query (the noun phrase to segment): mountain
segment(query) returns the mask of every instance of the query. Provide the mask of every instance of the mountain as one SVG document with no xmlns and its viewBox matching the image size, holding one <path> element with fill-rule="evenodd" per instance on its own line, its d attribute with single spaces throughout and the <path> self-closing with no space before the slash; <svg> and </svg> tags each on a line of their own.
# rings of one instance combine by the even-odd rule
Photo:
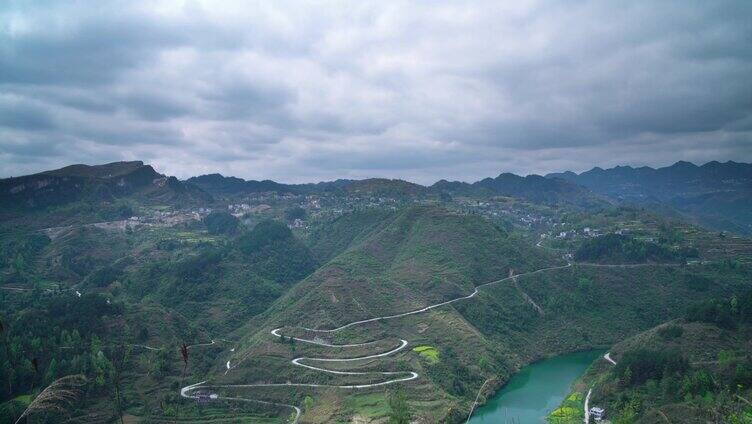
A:
<svg viewBox="0 0 752 424">
<path fill-rule="evenodd" d="M 282 381 L 337 385 L 380 381 L 380 377 L 337 376 L 289 364 L 294 358 L 360 356 L 389 351 L 405 339 L 410 348 L 396 354 L 335 369 L 367 373 L 377 371 L 401 372 L 414 371 L 421 376 L 413 382 L 405 383 L 409 399 L 424 422 L 465 422 L 468 410 L 484 381 L 491 379 L 486 389 L 497 388 L 523 365 L 550 355 L 605 346 L 680 315 L 688 302 L 697 301 L 746 284 L 748 275 L 744 268 L 711 267 L 690 269 L 672 265 L 577 265 L 565 267 L 558 254 L 533 246 L 478 216 L 457 214 L 434 206 L 407 207 L 382 217 L 381 222 L 360 212 L 333 221 L 321 232 L 342 235 L 340 243 L 325 242 L 323 252 L 333 257 L 233 334 L 242 340 L 228 360 L 235 365 L 226 375 L 226 364 L 217 365 L 218 384 L 248 384 Z M 344 392 L 327 394 L 310 394 L 321 401 L 301 422 L 344 422 L 363 410 L 347 406 L 365 400 L 360 393 Z M 484 286 L 476 296 L 418 314 L 349 326 L 341 331 L 311 333 L 309 329 L 332 329 L 346 324 L 375 317 L 391 316 L 470 295 L 478 285 L 498 280 L 497 284 Z M 269 332 L 281 326 L 283 335 L 318 339 L 323 343 L 354 344 L 347 350 L 290 342 L 282 343 Z M 258 399 L 294 404 L 309 393 L 301 388 L 259 395 Z M 516 273 L 552 267 L 549 271 L 507 280 L 511 268 Z M 690 280 L 699 275 L 710 284 L 700 291 Z M 432 349 L 429 359 L 419 353 L 423 349 Z M 337 229 L 352 225 L 352 231 Z"/>
<path fill-rule="evenodd" d="M 187 181 L 216 196 L 228 197 L 250 193 L 269 192 L 300 194 L 328 194 L 344 196 L 386 198 L 402 201 L 425 199 L 436 199 L 446 195 L 454 195 L 484 198 L 495 196 L 512 197 L 550 205 L 566 205 L 578 208 L 603 208 L 613 203 L 605 197 L 598 195 L 579 185 L 560 179 L 551 179 L 536 175 L 530 175 L 523 177 L 508 173 L 503 173 L 495 178 L 487 178 L 471 184 L 463 182 L 441 180 L 429 187 L 399 179 L 373 178 L 358 180 L 339 179 L 335 181 L 304 184 L 282 184 L 270 180 L 256 181 L 213 174 L 190 178 Z"/>
<path fill-rule="evenodd" d="M 132 161 L 90 166 L 81 164 L 68 166 L 60 169 L 19 177 L 14 177 L 0 180 L 0 209 L 13 210 L 31 210 L 62 205 L 83 200 L 98 202 L 103 201 L 110 202 L 119 198 L 132 197 L 156 203 L 184 203 L 212 202 L 211 196 L 193 184 L 181 182 L 174 177 L 169 177 L 158 173 L 150 166 L 140 161 Z"/>
<path fill-rule="evenodd" d="M 739 163 L 731 161 L 724 163 L 714 161 L 698 166 L 688 162 L 680 161 L 670 166 L 661 168 L 619 166 L 606 170 L 597 167 L 580 174 L 568 172 L 547 175 L 548 178 L 565 180 L 585 187 L 597 193 L 619 200 L 646 206 L 666 205 L 701 224 L 713 228 L 732 231 L 744 234 L 752 234 L 752 164 Z"/>
<path fill-rule="evenodd" d="M 430 187 L 435 191 L 456 195 L 487 196 L 500 196 L 513 197 L 539 203 L 550 204 L 564 204 L 581 208 L 601 208 L 606 206 L 610 203 L 606 198 L 596 195 L 589 190 L 576 184 L 560 179 L 547 178 L 537 175 L 530 175 L 523 177 L 509 173 L 503 173 L 495 178 L 487 178 L 471 184 L 460 182 L 450 182 L 443 179 Z"/>
<path fill-rule="evenodd" d="M 341 195 L 364 196 L 399 198 L 414 198 L 426 194 L 427 188 L 423 186 L 402 180 L 395 180 L 380 178 L 375 178 L 360 180 L 354 180 L 340 179 L 335 181 L 303 184 L 284 184 L 269 180 L 258 181 L 254 180 L 246 180 L 235 177 L 226 177 L 219 174 L 211 174 L 188 178 L 186 182 L 191 183 L 212 194 L 223 196 L 242 195 L 242 194 L 268 192 L 302 194 L 306 193 L 313 194 L 335 193 Z"/>
<path fill-rule="evenodd" d="M 472 293 L 476 286 L 507 276 L 511 268 L 522 271 L 562 262 L 543 250 L 537 249 L 477 216 L 456 214 L 437 207 L 419 206 L 383 216 L 379 225 L 374 216 L 357 215 L 331 223 L 336 228 L 347 222 L 360 221 L 359 230 L 345 233 L 343 243 L 349 246 L 284 295 L 267 310 L 236 332 L 244 340 L 229 360 L 234 363 L 245 357 L 251 358 L 222 380 L 231 381 L 287 380 L 332 383 L 331 376 L 321 373 L 302 373 L 286 364 L 289 360 L 279 351 L 288 349 L 271 340 L 269 330 L 282 326 L 303 326 L 313 328 L 330 328 L 360 319 L 409 311 Z M 394 364 L 389 357 L 386 365 L 390 370 L 408 367 L 424 367 L 426 377 L 411 397 L 442 406 L 434 412 L 438 419 L 446 414 L 445 406 L 456 405 L 455 396 L 469 397 L 478 389 L 471 386 L 484 380 L 475 364 L 479 356 L 493 358 L 496 364 L 502 356 L 495 344 L 479 335 L 477 330 L 449 306 L 442 311 L 382 325 L 353 328 L 346 343 L 386 339 L 385 343 L 368 347 L 388 349 L 395 334 L 382 334 L 391 330 L 403 337 L 441 348 L 442 362 L 433 365 L 414 363 L 418 355 L 399 356 Z M 328 417 L 323 422 L 340 421 L 343 417 Z M 336 412 L 348 414 L 343 408 L 337 407 Z M 365 369 L 379 365 L 365 363 Z"/>
<path fill-rule="evenodd" d="M 230 323 L 235 324 L 266 309 L 274 300 L 300 280 L 312 273 L 318 265 L 312 253 L 284 224 L 272 220 L 260 222 L 251 230 L 220 245 L 207 245 L 177 250 L 172 255 L 147 257 L 142 259 L 142 266 L 124 277 L 122 288 L 136 298 L 148 298 L 190 316 L 212 315 L 212 320 L 203 325 L 212 329 L 220 328 Z"/>
<path fill-rule="evenodd" d="M 217 195 L 224 195 L 275 191 L 276 192 L 292 192 L 296 191 L 294 186 L 279 183 L 269 180 L 258 181 L 252 180 L 246 180 L 235 177 L 226 177 L 217 173 L 204 175 L 189 178 L 186 182 L 193 184 L 202 189 L 210 193 Z"/>
<path fill-rule="evenodd" d="M 116 422 L 120 404 L 130 420 L 202 422 L 288 422 L 292 409 L 279 404 L 300 406 L 300 423 L 349 422 L 385 422 L 391 410 L 390 394 L 403 391 L 415 422 L 465 422 L 475 400 L 481 403 L 522 367 L 540 359 L 574 351 L 612 347 L 617 361 L 625 357 L 618 344 L 659 324 L 682 317 L 688 304 L 720 298 L 695 312 L 721 327 L 750 304 L 739 296 L 752 277 L 752 241 L 655 215 L 653 209 L 611 204 L 619 202 L 572 181 L 580 176 L 569 172 L 554 178 L 505 174 L 472 183 L 441 181 L 428 187 L 404 181 L 379 178 L 290 185 L 269 181 L 252 181 L 212 174 L 181 181 L 159 174 L 139 161 L 95 166 L 77 165 L 16 179 L 3 196 L 0 223 L 0 319 L 7 337 L 0 338 L 0 376 L 0 421 L 13 420 L 40 389 L 66 374 L 84 373 L 89 380 L 86 399 L 70 414 L 80 421 Z M 643 402 L 672 390 L 648 383 L 634 392 L 609 375 L 616 392 L 594 393 L 594 400 L 621 409 L 619 391 Z M 735 180 L 739 169 L 722 164 L 700 167 L 685 163 L 677 168 L 675 182 L 696 179 L 697 168 L 709 168 L 707 179 Z M 222 400 L 199 402 L 181 397 L 180 388 L 203 381 Z M 712 340 L 713 329 L 696 333 L 686 326 L 687 344 Z M 694 392 L 680 407 L 717 404 Z M 648 202 L 678 214 L 676 208 L 653 196 Z M 728 342 L 737 336 L 722 328 Z M 324 389 L 320 385 L 357 386 Z M 92 414 L 109 415 L 94 421 Z"/>
<path fill-rule="evenodd" d="M 308 238 L 309 246 L 321 263 L 325 263 L 367 237 L 377 228 L 385 224 L 395 212 L 373 208 L 362 209 L 338 216 L 322 225 L 314 228 Z"/>
<path fill-rule="evenodd" d="M 531 269 L 548 262 L 556 262 L 548 253 L 533 249 L 524 242 L 509 236 L 505 231 L 478 217 L 456 214 L 437 207 L 413 207 L 396 214 L 387 216 L 387 221 L 376 227 L 369 235 L 334 258 L 286 296 L 284 308 L 295 313 L 305 312 L 305 320 L 308 325 L 330 326 L 349 321 L 416 308 L 471 292 L 475 285 L 506 275 L 511 267 L 518 269 Z"/>
</svg>

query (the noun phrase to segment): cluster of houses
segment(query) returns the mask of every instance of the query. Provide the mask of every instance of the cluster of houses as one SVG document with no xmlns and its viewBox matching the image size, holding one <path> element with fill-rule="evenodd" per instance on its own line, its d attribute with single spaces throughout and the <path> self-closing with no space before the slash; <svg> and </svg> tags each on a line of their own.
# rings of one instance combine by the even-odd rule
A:
<svg viewBox="0 0 752 424">
<path fill-rule="evenodd" d="M 523 227 L 530 228 L 552 224 L 552 218 L 544 215 L 539 214 L 532 210 L 526 210 L 515 207 L 503 202 L 468 200 L 459 200 L 458 202 L 464 212 L 472 213 L 476 213 L 489 218 L 507 217 L 517 221 L 517 224 Z"/>
<path fill-rule="evenodd" d="M 603 235 L 600 229 L 596 229 L 588 227 L 584 227 L 581 231 L 581 234 L 585 237 L 591 238 L 596 237 Z M 580 232 L 575 229 L 570 230 L 560 231 L 556 236 L 556 238 L 569 238 L 577 236 Z"/>
</svg>

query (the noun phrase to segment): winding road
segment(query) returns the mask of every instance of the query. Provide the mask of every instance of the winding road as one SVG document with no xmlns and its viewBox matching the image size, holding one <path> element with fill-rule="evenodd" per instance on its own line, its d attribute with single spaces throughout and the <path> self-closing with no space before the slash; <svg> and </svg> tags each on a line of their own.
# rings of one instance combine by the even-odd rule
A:
<svg viewBox="0 0 752 424">
<path fill-rule="evenodd" d="M 410 343 L 402 338 L 399 346 L 387 351 L 370 355 L 347 358 L 319 358 L 301 357 L 295 358 L 290 361 L 292 365 L 321 372 L 339 375 L 378 375 L 386 378 L 382 381 L 374 383 L 351 385 L 337 385 L 306 383 L 274 383 L 228 384 L 212 385 L 204 381 L 183 387 L 180 391 L 181 396 L 185 398 L 198 398 L 193 392 L 197 390 L 284 387 L 334 388 L 343 389 L 363 389 L 376 387 L 414 380 L 418 378 L 419 374 L 413 371 L 377 371 L 367 372 L 334 370 L 312 365 L 309 363 L 343 363 L 360 361 L 389 356 L 400 352 Z M 403 313 L 355 321 L 330 329 L 315 329 L 304 327 L 296 327 L 307 332 L 331 334 L 355 326 L 380 321 L 395 319 L 426 312 L 430 310 L 464 300 L 471 299 L 478 295 L 483 287 L 511 280 L 518 278 L 571 267 L 572 262 L 565 265 L 548 267 L 516 275 L 511 274 L 507 277 L 476 286 L 470 295 L 460 297 Z M 373 344 L 383 340 L 362 343 L 346 344 L 333 344 L 317 339 L 309 339 L 298 337 L 286 336 L 281 333 L 282 328 L 275 328 L 269 333 L 273 336 L 281 338 L 286 337 L 301 342 L 331 348 L 345 348 L 361 347 Z M 215 399 L 249 402 L 284 407 L 292 410 L 296 413 L 292 424 L 297 423 L 301 413 L 300 408 L 294 405 L 239 397 L 228 397 L 216 395 Z M 642 266 L 650 266 L 655 264 L 606 265 L 602 264 L 578 263 L 578 266 L 612 267 L 627 268 Z M 226 374 L 243 362 L 247 355 L 234 364 L 229 360 L 225 363 Z M 586 424 L 589 420 L 589 412 L 586 407 L 585 416 Z M 603 358 L 615 364 L 607 354 Z M 585 404 L 589 402 L 589 392 Z"/>
</svg>

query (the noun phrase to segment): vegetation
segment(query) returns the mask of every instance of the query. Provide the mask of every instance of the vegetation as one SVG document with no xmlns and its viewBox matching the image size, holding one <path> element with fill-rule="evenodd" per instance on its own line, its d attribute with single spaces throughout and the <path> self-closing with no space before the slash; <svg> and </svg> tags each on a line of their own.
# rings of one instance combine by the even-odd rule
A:
<svg viewBox="0 0 752 424">
<path fill-rule="evenodd" d="M 582 423 L 584 414 L 583 407 L 584 397 L 583 393 L 576 391 L 572 391 L 564 400 L 559 407 L 555 408 L 546 418 L 547 421 L 554 424 L 569 424 Z"/>
<path fill-rule="evenodd" d="M 412 416 L 404 392 L 400 390 L 395 390 L 389 394 L 388 402 L 390 410 L 388 424 L 410 424 Z"/>
<path fill-rule="evenodd" d="M 590 239 L 584 242 L 575 253 L 575 260 L 585 262 L 614 263 L 675 262 L 680 262 L 685 259 L 682 255 L 657 244 L 653 243 L 640 241 L 630 237 L 618 234 L 608 234 L 603 236 Z"/>
<path fill-rule="evenodd" d="M 692 305 L 687 311 L 686 316 L 687 321 L 694 322 L 698 322 L 711 323 L 727 329 L 733 328 L 737 325 L 742 324 L 748 324 L 752 323 L 752 290 L 750 290 L 739 296 L 734 296 L 729 299 L 712 299 Z"/>
<path fill-rule="evenodd" d="M 203 218 L 203 222 L 210 234 L 217 235 L 221 234 L 228 235 L 234 235 L 238 233 L 240 225 L 239 220 L 228 212 L 211 212 L 210 214 Z"/>
<path fill-rule="evenodd" d="M 614 375 L 618 377 L 620 382 L 626 386 L 633 386 L 642 384 L 649 380 L 660 380 L 663 378 L 681 374 L 687 370 L 689 366 L 687 359 L 683 357 L 680 351 L 676 350 L 670 350 L 654 351 L 645 349 L 629 350 L 624 354 L 614 370 Z"/>
<path fill-rule="evenodd" d="M 230 384 L 293 382 L 324 384 L 361 384 L 380 379 L 372 371 L 417 372 L 420 378 L 381 389 L 217 389 L 217 393 L 301 406 L 301 423 L 369 420 L 462 422 L 485 380 L 484 395 L 506 381 L 519 367 L 546 356 L 620 343 L 611 350 L 620 366 L 595 363 L 587 381 L 595 383 L 594 401 L 607 406 L 615 423 L 652 416 L 657 409 L 678 423 L 681 414 L 670 408 L 686 408 L 706 420 L 742 423 L 747 413 L 738 397 L 749 399 L 750 296 L 746 293 L 752 273 L 752 242 L 731 234 L 718 235 L 637 207 L 618 206 L 577 186 L 538 177 L 521 178 L 507 175 L 474 184 L 440 182 L 431 188 L 394 180 L 347 181 L 295 186 L 209 176 L 183 182 L 157 174 L 141 163 L 127 163 L 96 167 L 73 167 L 23 180 L 33 182 L 50 181 L 49 192 L 31 191 L 0 205 L 0 376 L 0 422 L 15 421 L 50 384 L 67 375 L 84 375 L 81 402 L 65 407 L 78 421 L 127 421 L 129 416 L 148 422 L 285 422 L 291 409 L 247 402 L 213 401 L 203 405 L 180 397 L 179 387 L 205 379 Z M 475 296 L 417 314 L 355 326 L 333 333 L 316 333 L 324 342 L 370 344 L 337 349 L 295 342 L 289 335 L 313 336 L 298 327 L 330 329 L 354 321 L 420 309 L 433 304 L 466 297 L 478 288 Z M 331 366 L 366 373 L 355 375 L 328 374 L 290 365 L 292 358 L 364 356 L 393 349 L 404 338 L 410 347 L 390 356 Z M 583 390 L 579 388 L 548 418 L 581 420 Z M 640 265 L 627 268 L 565 263 L 562 256 L 576 250 L 577 261 Z M 30 417 L 35 422 L 54 422 L 60 418 L 42 413 Z M 621 230 L 630 236 L 585 234 L 584 226 L 607 234 Z M 284 341 L 269 335 L 269 331 L 284 326 Z M 552 269 L 510 280 L 506 277 L 544 268 Z"/>
<path fill-rule="evenodd" d="M 421 357 L 431 364 L 435 364 L 439 362 L 439 353 L 437 349 L 432 346 L 423 345 L 421 346 L 417 346 L 413 348 L 413 351 L 418 353 Z"/>
</svg>

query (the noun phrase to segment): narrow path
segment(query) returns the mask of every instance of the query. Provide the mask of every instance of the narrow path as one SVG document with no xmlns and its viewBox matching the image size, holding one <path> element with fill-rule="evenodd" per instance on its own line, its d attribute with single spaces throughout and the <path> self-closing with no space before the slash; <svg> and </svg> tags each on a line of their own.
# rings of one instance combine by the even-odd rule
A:
<svg viewBox="0 0 752 424">
<path fill-rule="evenodd" d="M 491 378 L 488 378 L 482 385 L 478 391 L 478 392 L 469 412 L 466 422 L 466 424 L 468 424 L 476 407 L 478 404 L 478 400 L 481 394 L 483 389 L 488 382 L 492 380 Z"/>
<path fill-rule="evenodd" d="M 616 365 L 618 363 L 612 359 L 610 355 L 610 352 L 607 352 L 603 357 L 606 361 L 610 362 L 612 365 Z"/>
<path fill-rule="evenodd" d="M 585 398 L 584 403 L 584 422 L 585 424 L 589 424 L 590 420 L 589 404 L 591 395 L 592 393 L 592 388 L 590 388 Z"/>
</svg>

